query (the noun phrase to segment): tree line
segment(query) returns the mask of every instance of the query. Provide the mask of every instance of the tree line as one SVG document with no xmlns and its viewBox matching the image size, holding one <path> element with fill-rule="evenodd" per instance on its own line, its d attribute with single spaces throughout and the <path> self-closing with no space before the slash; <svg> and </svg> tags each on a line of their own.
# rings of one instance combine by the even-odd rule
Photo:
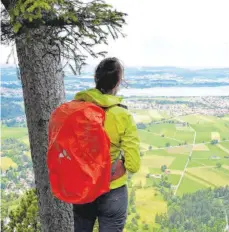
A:
<svg viewBox="0 0 229 232">
<path fill-rule="evenodd" d="M 229 186 L 213 189 L 201 190 L 191 194 L 186 194 L 181 197 L 177 197 L 171 196 L 168 200 L 168 213 L 164 214 L 157 214 L 155 220 L 156 223 L 160 225 L 160 231 L 167 232 L 215 232 L 224 231 L 226 226 L 226 222 L 225 218 L 229 216 Z"/>
</svg>

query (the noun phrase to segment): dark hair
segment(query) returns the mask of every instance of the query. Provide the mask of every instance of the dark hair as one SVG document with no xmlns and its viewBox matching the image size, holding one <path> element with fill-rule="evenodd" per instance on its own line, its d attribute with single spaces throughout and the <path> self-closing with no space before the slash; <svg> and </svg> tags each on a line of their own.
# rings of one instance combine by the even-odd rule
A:
<svg viewBox="0 0 229 232">
<path fill-rule="evenodd" d="M 119 60 L 116 58 L 107 58 L 103 60 L 102 60 L 95 70 L 95 75 L 96 89 L 100 90 L 103 93 L 107 93 L 113 89 L 115 87 L 122 77 L 121 75 L 123 71 L 123 67 Z"/>
</svg>

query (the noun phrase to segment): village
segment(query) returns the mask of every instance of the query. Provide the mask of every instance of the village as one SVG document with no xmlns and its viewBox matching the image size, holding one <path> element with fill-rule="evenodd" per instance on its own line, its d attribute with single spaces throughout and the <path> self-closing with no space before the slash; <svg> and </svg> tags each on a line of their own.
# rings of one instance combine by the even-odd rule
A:
<svg viewBox="0 0 229 232">
<path fill-rule="evenodd" d="M 163 111 L 170 116 L 173 117 L 184 115 L 198 114 L 212 116 L 217 116 L 219 117 L 224 115 L 229 114 L 229 97 L 192 97 L 184 99 L 185 98 L 175 98 L 170 97 L 168 98 L 164 97 L 163 99 L 155 97 L 156 98 L 146 98 L 142 99 L 132 98 L 127 99 L 123 102 L 131 109 L 138 109 Z"/>
</svg>

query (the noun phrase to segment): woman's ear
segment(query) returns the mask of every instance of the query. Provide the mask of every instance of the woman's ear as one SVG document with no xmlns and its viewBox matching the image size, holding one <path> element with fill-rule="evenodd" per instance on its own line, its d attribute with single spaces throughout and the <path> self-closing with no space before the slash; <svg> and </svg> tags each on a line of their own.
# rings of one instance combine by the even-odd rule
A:
<svg viewBox="0 0 229 232">
<path fill-rule="evenodd" d="M 121 81 L 121 78 L 120 78 L 116 86 L 117 87 L 119 87 L 121 83 L 122 79 Z"/>
</svg>

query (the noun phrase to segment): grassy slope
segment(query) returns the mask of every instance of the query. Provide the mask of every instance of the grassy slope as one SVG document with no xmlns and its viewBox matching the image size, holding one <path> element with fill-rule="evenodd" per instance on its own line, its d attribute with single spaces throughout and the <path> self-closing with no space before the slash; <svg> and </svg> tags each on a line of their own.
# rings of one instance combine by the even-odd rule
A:
<svg viewBox="0 0 229 232">
<path fill-rule="evenodd" d="M 2 157 L 1 159 L 1 163 L 0 168 L 4 171 L 8 169 L 10 168 L 8 167 L 17 168 L 17 164 L 14 162 L 13 162 L 11 158 L 7 157 Z"/>
<path fill-rule="evenodd" d="M 193 151 L 193 158 L 190 162 L 188 169 L 191 175 L 186 174 L 178 190 L 178 195 L 190 192 L 194 192 L 200 189 L 209 187 L 211 183 L 216 185 L 229 184 L 229 170 L 226 165 L 220 169 L 216 169 L 215 167 L 218 160 L 209 160 L 208 157 L 212 155 L 216 155 L 222 158 L 227 153 L 218 147 L 207 144 L 209 151 Z M 137 185 L 140 181 L 143 185 L 147 184 L 145 177 L 147 173 L 159 174 L 161 173 L 160 166 L 166 164 L 171 170 L 171 175 L 168 176 L 170 182 L 175 186 L 178 182 L 182 171 L 186 162 L 189 151 L 181 147 L 176 150 L 170 151 L 166 149 L 158 150 L 146 151 L 142 159 L 142 167 L 139 173 L 134 175 L 133 182 Z M 153 124 L 146 129 L 148 130 L 139 130 L 140 139 L 144 144 L 145 150 L 150 144 L 154 147 L 165 147 L 165 143 L 170 143 L 171 146 L 177 146 L 181 142 L 187 141 L 190 144 L 193 140 L 193 131 L 187 130 L 180 130 L 183 128 L 177 128 L 175 124 Z M 166 204 L 163 200 L 160 195 L 156 195 L 155 189 L 152 187 L 150 188 L 137 190 L 136 205 L 142 221 L 145 221 L 152 224 L 156 213 L 166 212 L 167 208 Z M 195 116 L 191 115 L 189 116 L 182 117 L 182 120 L 189 122 L 193 128 L 197 131 L 197 138 L 196 142 L 209 141 L 211 140 L 211 133 L 216 132 L 220 133 L 221 137 L 226 135 L 228 131 L 227 124 L 228 121 L 213 117 L 201 116 Z M 2 139 L 9 138 L 18 138 L 28 144 L 28 134 L 26 128 L 2 128 Z M 152 112 L 151 114 L 151 118 L 159 119 L 166 116 L 165 114 Z M 222 145 L 229 149 L 229 142 L 223 142 Z M 145 111 L 137 114 L 145 114 Z M 227 165 L 226 161 L 221 164 Z M 164 133 L 165 137 L 159 135 Z M 206 168 L 202 167 L 209 166 Z"/>
<path fill-rule="evenodd" d="M 229 168 L 228 160 L 222 158 L 228 154 L 219 147 L 207 143 L 204 150 L 197 150 L 193 152 L 193 156 L 189 164 L 187 173 L 184 177 L 178 190 L 178 195 L 194 192 L 200 189 L 228 184 L 229 184 Z M 143 166 L 139 174 L 137 174 L 134 178 L 144 184 L 152 186 L 154 180 L 150 179 L 144 180 L 146 173 L 159 174 L 161 173 L 160 166 L 162 163 L 167 164 L 172 173 L 169 176 L 169 181 L 175 186 L 178 182 L 181 174 L 188 157 L 190 149 L 182 147 L 174 149 L 166 149 L 146 151 L 142 161 Z M 143 142 L 154 147 L 164 147 L 168 141 L 172 147 L 179 144 L 177 140 L 186 141 L 191 144 L 193 140 L 193 131 L 189 130 L 180 130 L 183 128 L 177 128 L 175 124 L 170 124 L 153 124 L 145 130 L 140 130 L 139 133 L 142 143 Z M 196 143 L 208 142 L 211 141 L 212 132 L 219 132 L 221 140 L 228 130 L 224 120 L 215 117 L 201 116 L 195 116 L 192 115 L 181 118 L 189 123 L 197 132 Z M 158 200 L 158 196 L 154 196 L 153 187 L 146 189 L 141 189 L 141 194 L 139 195 L 138 208 L 142 220 L 150 220 L 150 215 L 154 216 L 154 207 L 158 207 L 155 211 L 159 212 L 167 209 L 165 207 L 162 203 L 162 199 Z M 219 156 L 221 160 L 213 160 L 208 158 L 214 155 Z M 229 142 L 223 142 L 222 144 L 225 148 L 229 148 Z M 222 163 L 223 166 L 219 169 L 215 168 L 218 162 Z M 165 137 L 159 135 L 164 133 Z"/>
<path fill-rule="evenodd" d="M 2 135 L 2 139 L 10 139 L 8 138 L 22 139 L 28 136 L 28 132 L 27 128 L 17 127 L 2 127 L 1 133 Z"/>
</svg>

